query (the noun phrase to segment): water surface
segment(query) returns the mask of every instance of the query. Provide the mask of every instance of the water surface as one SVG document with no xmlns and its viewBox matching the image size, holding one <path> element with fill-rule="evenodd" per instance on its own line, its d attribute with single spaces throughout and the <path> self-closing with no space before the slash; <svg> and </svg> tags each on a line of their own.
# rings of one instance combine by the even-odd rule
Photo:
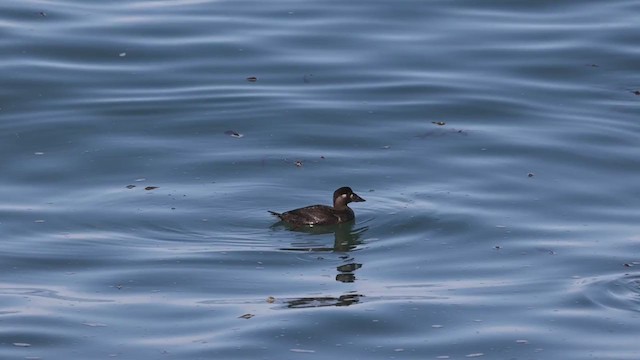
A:
<svg viewBox="0 0 640 360">
<path fill-rule="evenodd" d="M 52 2 L 27 0 L 0 4 L 0 166 L 0 325 L 0 358 L 15 359 L 213 359 L 324 359 L 338 357 L 377 359 L 637 359 L 640 355 L 638 248 L 640 240 L 639 104 L 637 1 L 564 1 L 370 1 L 351 3 L 336 1 L 125 1 L 89 3 L 75 0 Z M 353 205 L 357 222 L 333 229 L 302 232 L 275 225 L 267 210 L 280 211 L 330 201 L 333 190 L 346 184 L 368 201 Z"/>
</svg>

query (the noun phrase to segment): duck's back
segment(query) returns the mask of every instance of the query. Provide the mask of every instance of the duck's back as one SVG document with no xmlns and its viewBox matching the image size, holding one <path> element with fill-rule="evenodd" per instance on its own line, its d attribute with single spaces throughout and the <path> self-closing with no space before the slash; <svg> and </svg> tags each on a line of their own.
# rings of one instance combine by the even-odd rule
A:
<svg viewBox="0 0 640 360">
<path fill-rule="evenodd" d="M 332 207 L 324 205 L 313 205 L 285 212 L 281 214 L 275 214 L 278 216 L 284 221 L 291 224 L 300 225 L 331 225 L 346 222 L 354 219 L 354 212 L 348 207 L 343 211 L 338 211 Z"/>
</svg>

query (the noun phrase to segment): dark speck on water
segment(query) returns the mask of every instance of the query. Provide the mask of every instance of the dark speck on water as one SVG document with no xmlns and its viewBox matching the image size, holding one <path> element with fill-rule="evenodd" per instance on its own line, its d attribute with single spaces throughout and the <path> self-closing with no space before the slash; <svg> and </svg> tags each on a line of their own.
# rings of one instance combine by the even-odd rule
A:
<svg viewBox="0 0 640 360">
<path fill-rule="evenodd" d="M 233 137 L 238 138 L 242 138 L 244 135 L 238 132 L 232 130 L 229 130 L 225 131 L 225 134 L 230 136 Z"/>
<path fill-rule="evenodd" d="M 467 136 L 468 132 L 462 129 L 444 128 L 441 128 L 430 130 L 418 135 L 415 136 L 423 139 L 427 138 L 432 137 L 443 137 L 449 135 L 462 135 Z"/>
<path fill-rule="evenodd" d="M 154 190 L 158 188 L 157 186 L 149 186 L 145 187 L 145 190 L 150 191 L 150 190 Z"/>
<path fill-rule="evenodd" d="M 246 80 L 250 82 L 256 82 L 258 80 L 257 77 L 253 76 L 249 76 L 251 77 L 247 77 Z"/>
</svg>

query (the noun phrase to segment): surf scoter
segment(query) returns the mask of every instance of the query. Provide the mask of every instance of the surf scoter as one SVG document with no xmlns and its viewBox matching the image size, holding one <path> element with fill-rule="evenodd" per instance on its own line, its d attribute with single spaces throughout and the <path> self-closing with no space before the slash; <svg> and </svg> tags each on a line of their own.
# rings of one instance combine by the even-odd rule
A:
<svg viewBox="0 0 640 360">
<path fill-rule="evenodd" d="M 350 221 L 355 218 L 353 210 L 346 205 L 351 202 L 364 202 L 365 200 L 353 192 L 350 187 L 341 187 L 334 192 L 333 199 L 333 207 L 324 205 L 314 205 L 292 210 L 282 213 L 268 211 L 272 214 L 278 217 L 283 221 L 292 225 L 333 225 Z"/>
</svg>

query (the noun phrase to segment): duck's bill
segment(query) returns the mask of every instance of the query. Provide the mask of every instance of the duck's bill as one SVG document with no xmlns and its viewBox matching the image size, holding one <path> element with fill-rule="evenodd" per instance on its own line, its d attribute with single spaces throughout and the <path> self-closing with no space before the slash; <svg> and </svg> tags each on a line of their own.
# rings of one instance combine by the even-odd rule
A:
<svg viewBox="0 0 640 360">
<path fill-rule="evenodd" d="M 362 198 L 358 195 L 354 193 L 352 193 L 351 196 L 351 201 L 356 202 L 362 202 L 366 201 L 366 200 Z"/>
</svg>

